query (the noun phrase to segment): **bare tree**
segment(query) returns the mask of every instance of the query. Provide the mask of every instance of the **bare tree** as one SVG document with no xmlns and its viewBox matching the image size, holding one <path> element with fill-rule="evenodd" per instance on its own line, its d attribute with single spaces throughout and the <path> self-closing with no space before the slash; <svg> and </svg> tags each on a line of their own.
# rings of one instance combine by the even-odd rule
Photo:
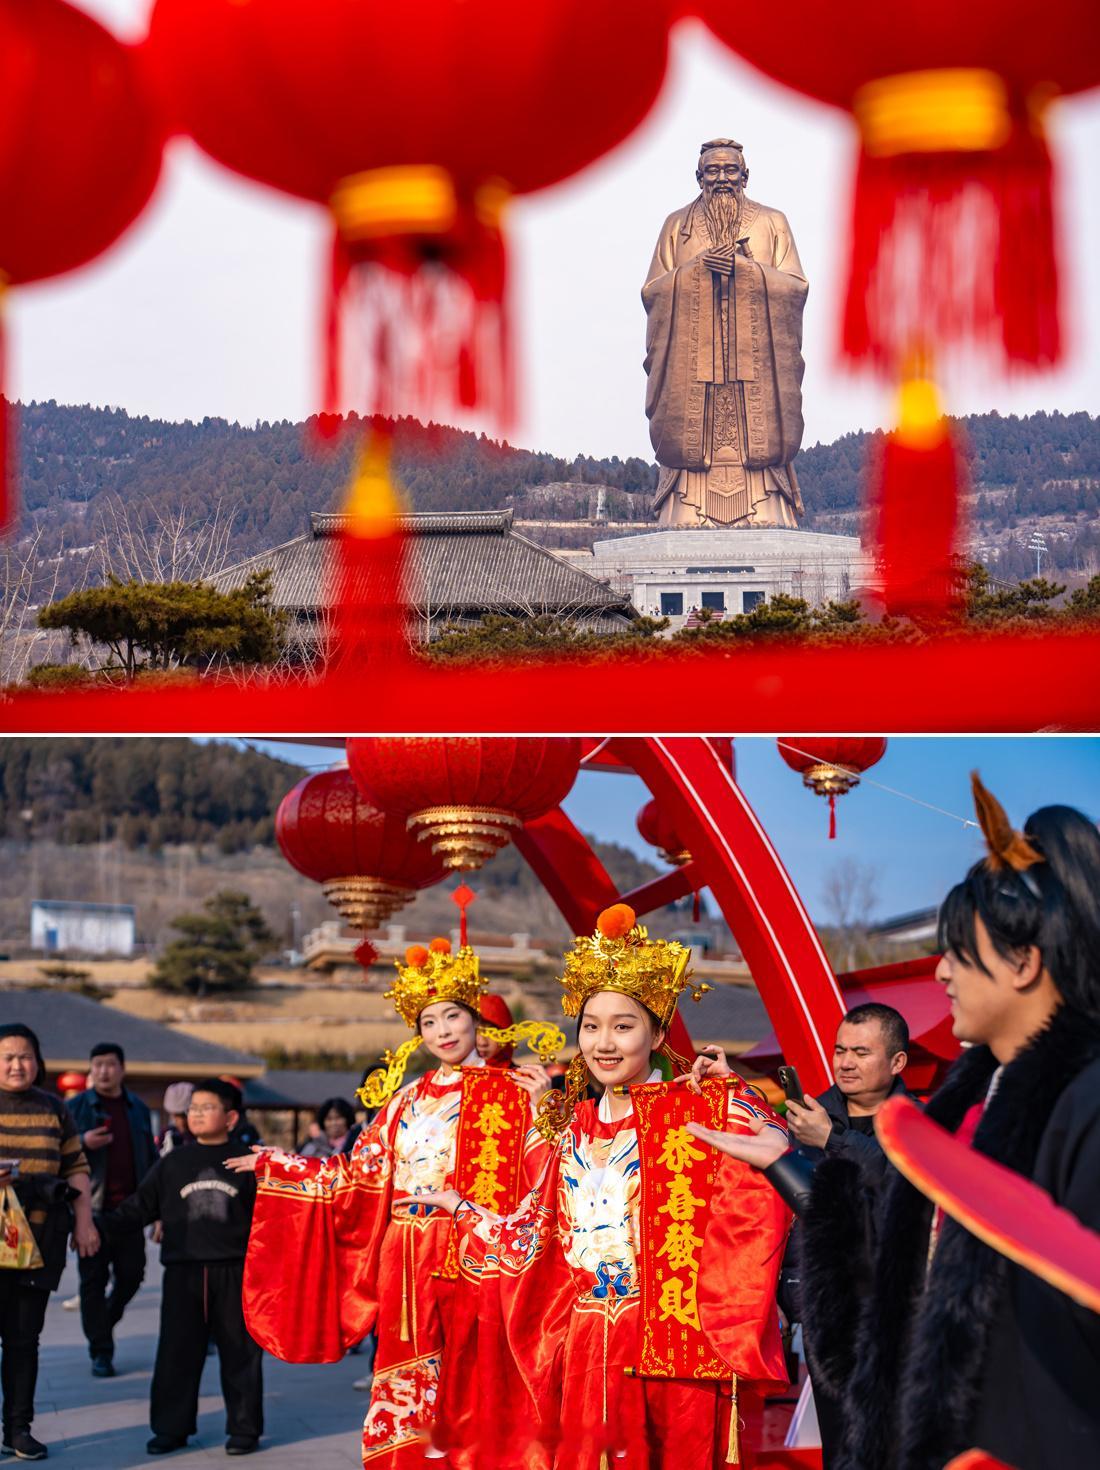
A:
<svg viewBox="0 0 1100 1470">
<path fill-rule="evenodd" d="M 842 956 L 842 968 L 847 970 L 853 967 L 858 949 L 866 937 L 878 895 L 877 876 L 873 866 L 852 857 L 844 857 L 835 863 L 822 884 L 821 893 L 831 921 L 837 932 L 838 947 Z"/>
<path fill-rule="evenodd" d="M 68 554 L 63 542 L 52 557 L 42 556 L 45 526 L 37 523 L 32 532 L 23 539 L 0 542 L 0 687 L 21 683 L 32 662 L 43 662 L 32 657 L 36 650 L 41 652 L 43 644 L 51 651 L 59 644 L 60 635 L 39 630 L 35 624 L 38 608 L 56 597 Z M 87 562 L 80 586 L 87 577 Z"/>
<path fill-rule="evenodd" d="M 202 514 L 194 515 L 182 508 L 163 508 L 147 498 L 130 505 L 115 493 L 102 497 L 96 514 L 95 535 L 98 561 L 104 582 L 110 575 L 143 583 L 208 580 L 229 565 L 233 516 L 221 502 Z"/>
</svg>

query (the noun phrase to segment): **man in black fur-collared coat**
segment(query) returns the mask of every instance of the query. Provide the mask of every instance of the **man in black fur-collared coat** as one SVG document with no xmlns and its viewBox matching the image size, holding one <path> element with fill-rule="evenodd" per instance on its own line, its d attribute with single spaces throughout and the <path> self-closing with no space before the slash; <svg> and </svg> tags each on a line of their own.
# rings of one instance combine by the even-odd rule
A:
<svg viewBox="0 0 1100 1470">
<path fill-rule="evenodd" d="M 778 1159 L 772 1145 L 753 1140 L 734 1145 L 789 1197 L 804 1219 L 804 1322 L 814 1381 L 843 1402 L 844 1444 L 834 1470 L 941 1470 L 956 1454 L 976 1446 L 1019 1470 L 1079 1470 L 1100 1465 L 1100 1319 L 937 1212 L 929 1200 L 892 1169 L 873 1210 L 861 1192 L 856 1167 L 842 1158 L 822 1160 L 810 1179 L 798 1180 L 789 1153 Z M 927 1114 L 976 1149 L 1038 1184 L 1089 1228 L 1100 1231 L 1100 833 L 1082 814 L 1066 807 L 1043 808 L 1017 833 L 975 777 L 975 797 L 991 854 L 949 893 L 940 914 L 941 980 L 951 1001 L 955 1036 L 969 1045 L 927 1107 Z M 691 1129 L 731 1153 L 719 1135 Z"/>
</svg>

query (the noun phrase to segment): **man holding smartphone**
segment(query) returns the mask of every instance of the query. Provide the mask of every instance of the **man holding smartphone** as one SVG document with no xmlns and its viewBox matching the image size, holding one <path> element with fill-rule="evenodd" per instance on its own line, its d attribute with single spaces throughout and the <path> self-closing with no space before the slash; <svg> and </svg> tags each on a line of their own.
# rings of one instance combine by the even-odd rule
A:
<svg viewBox="0 0 1100 1470">
<path fill-rule="evenodd" d="M 115 1375 L 113 1331 L 140 1285 L 145 1271 L 145 1244 L 142 1229 L 105 1229 L 102 1217 L 134 1192 L 157 1158 L 150 1113 L 144 1102 L 124 1087 L 125 1059 L 121 1045 L 104 1041 L 91 1048 L 89 1068 L 92 1086 L 68 1103 L 90 1165 L 92 1208 L 104 1244 L 98 1254 L 80 1260 L 80 1295 L 82 1326 L 88 1342 L 94 1377 L 110 1377 Z"/>
<path fill-rule="evenodd" d="M 886 1161 L 874 1131 L 874 1117 L 889 1096 L 908 1092 L 900 1075 L 908 1063 L 909 1032 L 906 1021 L 895 1008 L 879 1003 L 868 1003 L 853 1008 L 842 1019 L 835 1040 L 833 1066 L 836 1083 L 817 1098 L 788 1096 L 787 1119 L 789 1130 L 801 1153 L 817 1158 L 820 1151 L 845 1154 L 860 1163 L 877 1183 L 885 1171 Z"/>
</svg>

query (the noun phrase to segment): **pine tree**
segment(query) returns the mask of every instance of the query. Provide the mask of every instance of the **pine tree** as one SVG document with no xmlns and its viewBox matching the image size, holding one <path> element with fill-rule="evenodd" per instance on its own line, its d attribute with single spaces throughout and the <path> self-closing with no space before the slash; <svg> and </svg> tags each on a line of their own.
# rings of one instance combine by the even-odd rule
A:
<svg viewBox="0 0 1100 1470">
<path fill-rule="evenodd" d="M 245 893 L 223 889 L 206 901 L 201 912 L 181 915 L 172 921 L 172 927 L 180 931 L 181 936 L 167 945 L 149 979 L 157 989 L 190 993 L 201 998 L 212 992 L 243 990 L 252 983 L 254 966 L 275 940 L 263 916 Z"/>
</svg>

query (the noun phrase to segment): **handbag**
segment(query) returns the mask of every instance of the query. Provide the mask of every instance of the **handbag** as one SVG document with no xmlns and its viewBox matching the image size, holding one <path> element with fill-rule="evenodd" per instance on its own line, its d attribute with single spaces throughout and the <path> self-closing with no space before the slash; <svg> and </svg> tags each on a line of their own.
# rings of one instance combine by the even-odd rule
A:
<svg viewBox="0 0 1100 1470">
<path fill-rule="evenodd" d="M 16 1195 L 14 1188 L 9 1184 L 0 1191 L 0 1269 L 25 1270 L 41 1269 L 45 1264 L 25 1213 Z"/>
</svg>

